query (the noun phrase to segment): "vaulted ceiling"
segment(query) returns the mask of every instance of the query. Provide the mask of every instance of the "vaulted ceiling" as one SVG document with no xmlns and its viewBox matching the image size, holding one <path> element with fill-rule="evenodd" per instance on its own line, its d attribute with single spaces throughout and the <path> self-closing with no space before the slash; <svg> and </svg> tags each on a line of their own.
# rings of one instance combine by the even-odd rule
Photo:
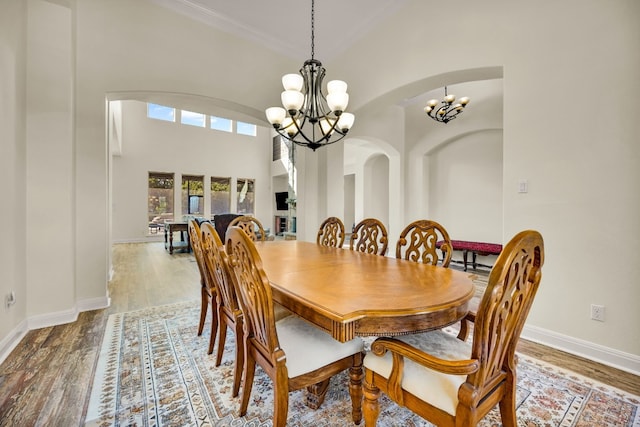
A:
<svg viewBox="0 0 640 427">
<path fill-rule="evenodd" d="M 155 3 L 224 31 L 266 46 L 292 58 L 303 61 L 310 57 L 311 47 L 311 0 L 150 0 Z M 328 62 L 334 55 L 341 52 L 365 34 L 386 16 L 406 4 L 408 0 L 318 0 L 315 4 L 315 58 Z"/>
</svg>

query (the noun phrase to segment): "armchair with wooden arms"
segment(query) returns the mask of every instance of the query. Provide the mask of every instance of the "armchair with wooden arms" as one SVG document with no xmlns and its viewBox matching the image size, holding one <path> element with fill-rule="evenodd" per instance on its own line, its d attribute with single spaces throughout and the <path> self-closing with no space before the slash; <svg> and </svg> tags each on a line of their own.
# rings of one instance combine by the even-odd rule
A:
<svg viewBox="0 0 640 427">
<path fill-rule="evenodd" d="M 343 223 L 338 217 L 327 217 L 322 223 L 318 231 L 316 241 L 318 245 L 341 248 L 343 246 L 345 238 L 345 228 Z"/>
<path fill-rule="evenodd" d="M 361 252 L 385 256 L 388 244 L 388 237 L 386 228 L 382 222 L 374 218 L 366 218 L 361 221 L 354 227 L 350 242 L 350 249 Z"/>
<path fill-rule="evenodd" d="M 363 412 L 366 426 L 375 427 L 379 414 L 378 399 L 382 391 L 399 405 L 404 406 L 437 426 L 474 427 L 494 406 L 499 405 L 503 427 L 516 427 L 516 346 L 540 282 L 544 255 L 543 238 L 537 231 L 528 230 L 519 233 L 505 246 L 490 274 L 487 287 L 476 314 L 472 343 L 468 343 L 440 330 L 394 338 L 378 338 L 372 345 L 372 351 L 365 356 L 364 363 L 365 371 Z"/>
<path fill-rule="evenodd" d="M 357 425 L 361 420 L 361 390 L 363 341 L 358 338 L 342 343 L 334 339 L 327 332 L 293 314 L 276 322 L 271 286 L 262 266 L 262 262 L 252 240 L 238 227 L 230 227 L 227 233 L 226 250 L 229 256 L 233 280 L 244 317 L 244 347 L 245 359 L 240 407 L 240 416 L 244 416 L 247 410 L 257 363 L 273 381 L 274 403 L 273 427 L 284 427 L 287 423 L 289 392 L 304 388 L 320 399 L 311 398 L 307 403 L 316 408 L 321 404 L 331 377 L 344 370 L 349 369 L 349 390 L 352 401 L 352 419 Z"/>
</svg>

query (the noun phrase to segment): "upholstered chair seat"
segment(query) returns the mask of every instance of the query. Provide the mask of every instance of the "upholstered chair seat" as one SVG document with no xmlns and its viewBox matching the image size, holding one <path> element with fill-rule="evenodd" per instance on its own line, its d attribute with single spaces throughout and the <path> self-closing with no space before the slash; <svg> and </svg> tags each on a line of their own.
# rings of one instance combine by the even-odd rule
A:
<svg viewBox="0 0 640 427">
<path fill-rule="evenodd" d="M 421 400 L 429 402 L 434 406 L 454 416 L 458 402 L 458 389 L 467 379 L 467 375 L 450 375 L 430 369 L 405 357 L 404 375 L 401 383 L 401 387 Z M 438 330 L 431 332 L 395 337 L 399 340 L 417 349 L 444 360 L 467 360 L 471 358 L 471 345 L 446 332 Z M 391 352 L 386 352 L 384 356 L 378 356 L 370 351 L 365 357 L 363 363 L 364 368 L 374 371 L 387 379 L 391 373 L 393 362 Z M 438 389 L 438 393 L 433 392 Z"/>
<path fill-rule="evenodd" d="M 296 377 L 308 373 L 359 352 L 363 352 L 363 340 L 358 337 L 345 343 L 341 343 L 322 330 L 299 317 L 291 315 L 276 322 L 276 329 L 280 345 L 287 357 L 287 371 L 290 378 Z"/>
</svg>

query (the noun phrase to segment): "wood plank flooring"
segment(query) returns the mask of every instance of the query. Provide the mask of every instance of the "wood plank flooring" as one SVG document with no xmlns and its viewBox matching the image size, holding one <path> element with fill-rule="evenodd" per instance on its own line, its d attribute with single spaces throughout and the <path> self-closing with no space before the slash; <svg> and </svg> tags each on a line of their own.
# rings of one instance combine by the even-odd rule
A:
<svg viewBox="0 0 640 427">
<path fill-rule="evenodd" d="M 81 313 L 77 321 L 69 324 L 30 331 L 18 346 L 0 366 L 0 426 L 36 426 L 40 425 L 71 426 L 83 425 L 91 389 L 95 365 L 100 348 L 107 318 L 110 314 L 183 301 L 193 301 L 199 305 L 200 293 L 200 282 L 199 273 L 192 254 L 186 253 L 176 253 L 169 255 L 162 243 L 116 244 L 113 251 L 114 277 L 109 284 L 111 306 L 107 309 Z M 580 374 L 640 396 L 640 377 L 530 342 L 521 341 L 518 350 L 523 353 L 576 372 Z"/>
</svg>

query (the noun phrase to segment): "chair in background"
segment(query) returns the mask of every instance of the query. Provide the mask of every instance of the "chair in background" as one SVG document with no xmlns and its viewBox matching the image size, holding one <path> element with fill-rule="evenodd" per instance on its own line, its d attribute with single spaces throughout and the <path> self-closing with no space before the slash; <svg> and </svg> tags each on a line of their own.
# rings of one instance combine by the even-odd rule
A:
<svg viewBox="0 0 640 427">
<path fill-rule="evenodd" d="M 232 213 L 226 213 L 224 214 L 218 214 L 214 215 L 214 219 L 213 219 L 216 231 L 217 231 L 221 241 L 224 242 L 225 236 L 226 231 L 230 223 L 235 219 L 243 215 Z"/>
<path fill-rule="evenodd" d="M 452 250 L 451 241 L 447 231 L 442 225 L 434 221 L 428 220 L 418 220 L 407 225 L 400 235 L 396 245 L 396 258 L 425 263 L 426 264 L 437 265 L 441 259 L 441 267 L 448 267 L 450 263 L 452 255 Z"/>
<path fill-rule="evenodd" d="M 242 314 L 231 279 L 227 256 L 223 245 L 213 225 L 205 222 L 202 227 L 202 249 L 206 270 L 209 275 L 209 281 L 215 284 L 217 289 L 218 344 L 215 366 L 220 366 L 226 341 L 227 327 L 231 328 L 235 335 L 235 349 L 234 376 L 232 396 L 236 397 L 239 393 L 244 357 Z M 210 345 L 209 354 L 214 350 Z"/>
<path fill-rule="evenodd" d="M 227 233 L 226 251 L 229 255 L 234 283 L 244 318 L 244 333 L 245 359 L 240 409 L 240 417 L 246 414 L 254 378 L 256 363 L 268 374 L 274 385 L 274 404 L 273 427 L 284 427 L 287 421 L 289 392 L 307 387 L 308 391 L 322 392 L 319 399 L 307 401 L 317 408 L 321 403 L 331 377 L 344 370 L 349 369 L 350 384 L 349 389 L 353 405 L 352 416 L 356 425 L 361 421 L 360 402 L 362 398 L 361 390 L 363 341 L 359 338 L 343 343 L 332 338 L 328 333 L 296 316 L 289 316 L 276 322 L 274 315 L 274 305 L 270 283 L 262 267 L 262 262 L 253 242 L 239 227 L 230 227 Z"/>
<path fill-rule="evenodd" d="M 191 219 L 188 224 L 188 231 L 191 245 L 200 274 L 201 282 L 201 305 L 200 318 L 198 330 L 198 336 L 202 335 L 207 314 L 208 308 L 211 307 L 212 320 L 211 327 L 211 331 L 209 349 L 209 354 L 211 353 L 214 345 L 217 330 L 218 320 L 216 309 L 216 285 L 210 281 L 206 268 L 202 248 L 202 234 L 201 229 L 197 220 Z"/>
<path fill-rule="evenodd" d="M 236 226 L 240 227 L 249 237 L 253 241 L 266 241 L 266 236 L 265 231 L 261 223 L 257 218 L 249 216 L 239 216 L 230 222 L 229 227 Z"/>
<path fill-rule="evenodd" d="M 322 223 L 317 234 L 317 244 L 322 246 L 342 248 L 345 238 L 345 228 L 343 223 L 338 217 L 329 217 L 322 222 Z"/>
<path fill-rule="evenodd" d="M 366 253 L 381 255 L 385 255 L 387 250 L 388 242 L 388 237 L 386 228 L 382 222 L 373 218 L 366 218 L 361 221 L 354 227 L 350 242 L 350 249 Z"/>
<path fill-rule="evenodd" d="M 490 274 L 487 288 L 480 303 L 475 320 L 472 343 L 468 343 L 440 330 L 394 338 L 378 338 L 372 345 L 372 351 L 365 356 L 364 410 L 365 426 L 374 427 L 379 414 L 378 400 L 381 390 L 394 401 L 439 426 L 473 426 L 498 404 L 503 427 L 516 427 L 516 345 L 539 285 L 544 257 L 543 239 L 539 232 L 528 230 L 519 233 L 508 243 L 498 258 Z"/>
</svg>

